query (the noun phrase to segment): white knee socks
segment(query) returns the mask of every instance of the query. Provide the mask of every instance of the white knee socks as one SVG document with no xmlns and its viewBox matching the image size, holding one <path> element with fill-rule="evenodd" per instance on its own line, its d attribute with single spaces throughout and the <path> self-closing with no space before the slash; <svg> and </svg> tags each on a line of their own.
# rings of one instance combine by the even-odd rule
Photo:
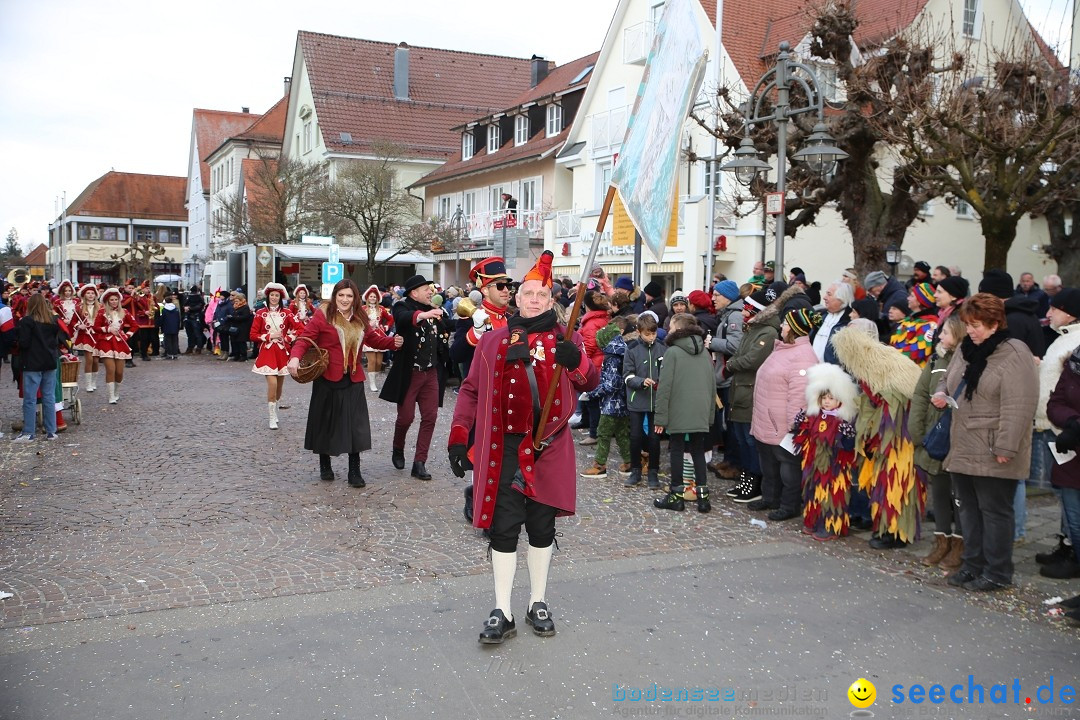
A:
<svg viewBox="0 0 1080 720">
<path fill-rule="evenodd" d="M 529 545 L 527 559 L 531 585 L 529 607 L 536 602 L 546 602 L 546 588 L 553 545 L 543 548 L 539 548 Z"/>
<path fill-rule="evenodd" d="M 491 550 L 491 556 L 495 588 L 496 608 L 502 611 L 507 620 L 513 620 L 513 614 L 511 608 L 511 596 L 517 565 L 517 552 L 507 553 Z"/>
</svg>

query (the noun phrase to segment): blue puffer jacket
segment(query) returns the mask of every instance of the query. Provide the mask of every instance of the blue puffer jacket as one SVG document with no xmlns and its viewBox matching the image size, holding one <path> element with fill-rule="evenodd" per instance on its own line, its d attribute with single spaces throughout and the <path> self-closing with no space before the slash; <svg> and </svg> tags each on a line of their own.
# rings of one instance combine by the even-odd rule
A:
<svg viewBox="0 0 1080 720">
<path fill-rule="evenodd" d="M 621 335 L 617 334 L 604 348 L 604 357 L 601 369 L 600 383 L 597 389 L 601 400 L 601 414 L 614 417 L 624 417 L 628 416 L 626 388 L 622 375 L 623 360 L 627 346 Z"/>
</svg>

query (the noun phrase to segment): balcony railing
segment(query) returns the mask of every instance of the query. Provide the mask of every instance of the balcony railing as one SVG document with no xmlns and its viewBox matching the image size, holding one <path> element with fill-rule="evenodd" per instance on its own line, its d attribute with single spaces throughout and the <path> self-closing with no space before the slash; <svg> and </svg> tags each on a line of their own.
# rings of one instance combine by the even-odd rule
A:
<svg viewBox="0 0 1080 720">
<path fill-rule="evenodd" d="M 625 106 L 592 115 L 591 120 L 591 127 L 590 150 L 592 157 L 610 156 L 620 147 L 626 132 L 630 106 Z"/>
<path fill-rule="evenodd" d="M 504 225 L 509 235 L 512 231 L 525 230 L 533 238 L 543 237 L 544 212 L 537 210 L 519 210 L 513 215 L 504 210 L 496 210 L 465 215 L 465 235 L 460 249 L 466 251 L 493 247 L 496 239 L 500 239 Z M 452 248 L 432 249 L 436 252 L 455 252 Z"/>
<path fill-rule="evenodd" d="M 629 64 L 645 64 L 653 43 L 655 23 L 646 21 L 629 27 L 624 30 L 623 43 L 623 62 Z"/>
</svg>

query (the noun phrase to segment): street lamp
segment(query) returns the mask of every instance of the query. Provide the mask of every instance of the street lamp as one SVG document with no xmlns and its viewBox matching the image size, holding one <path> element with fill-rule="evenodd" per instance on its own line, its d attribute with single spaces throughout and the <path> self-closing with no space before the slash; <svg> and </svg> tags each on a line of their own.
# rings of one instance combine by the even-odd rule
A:
<svg viewBox="0 0 1080 720">
<path fill-rule="evenodd" d="M 886 262 L 891 266 L 893 278 L 896 276 L 897 268 L 902 258 L 902 253 L 901 248 L 894 244 L 891 244 L 886 247 L 885 252 Z"/>
<path fill-rule="evenodd" d="M 455 252 L 455 282 L 461 285 L 460 261 L 461 247 L 464 240 L 465 220 L 460 203 L 451 218 L 449 226 L 454 238 Z"/>
<path fill-rule="evenodd" d="M 776 65 L 759 79 L 744 110 L 746 135 L 742 140 L 733 160 L 721 166 L 721 170 L 734 172 L 740 184 L 749 185 L 759 172 L 766 172 L 771 167 L 760 159 L 748 132 L 752 126 L 772 121 L 777 125 L 777 193 L 783 198 L 786 193 L 787 149 L 787 128 L 790 117 L 808 112 L 816 112 L 818 121 L 802 149 L 792 155 L 792 160 L 806 162 L 812 171 L 825 177 L 834 172 L 838 162 L 848 157 L 847 153 L 837 147 L 824 122 L 824 102 L 816 76 L 810 67 L 793 59 L 788 42 L 781 42 Z M 776 240 L 775 261 L 777 272 L 783 272 L 783 256 L 785 233 L 785 215 L 782 206 L 776 216 Z M 791 90 L 796 85 L 802 88 L 807 102 L 806 106 L 791 107 Z M 763 114 L 763 102 L 775 89 L 776 95 L 773 112 L 767 115 Z M 796 74 L 795 70 L 801 70 L 806 76 Z"/>
</svg>

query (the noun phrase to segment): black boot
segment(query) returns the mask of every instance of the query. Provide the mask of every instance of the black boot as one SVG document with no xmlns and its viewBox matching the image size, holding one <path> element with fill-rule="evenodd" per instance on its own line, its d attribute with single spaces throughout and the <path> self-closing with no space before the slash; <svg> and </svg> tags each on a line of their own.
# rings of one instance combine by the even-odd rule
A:
<svg viewBox="0 0 1080 720">
<path fill-rule="evenodd" d="M 432 477 L 425 467 L 425 463 L 416 461 L 412 464 L 411 473 L 412 476 L 424 481 L 432 480 Z"/>
<path fill-rule="evenodd" d="M 324 481 L 333 481 L 335 478 L 331 464 L 331 459 L 329 455 L 321 454 L 319 455 L 320 471 L 320 479 Z"/>
<path fill-rule="evenodd" d="M 400 470 L 405 468 L 404 449 L 392 448 L 392 463 L 395 468 Z"/>
<path fill-rule="evenodd" d="M 742 504 L 753 502 L 762 498 L 761 490 L 762 478 L 760 475 L 753 475 L 747 474 L 748 479 L 745 485 L 740 484 L 742 491 L 733 497 L 734 501 Z"/>
<path fill-rule="evenodd" d="M 711 511 L 711 506 L 709 488 L 706 486 L 697 486 L 697 508 L 699 513 L 707 513 Z"/>
<path fill-rule="evenodd" d="M 367 486 L 361 473 L 359 465 L 359 453 L 349 453 L 348 484 L 353 487 L 361 488 Z"/>
<path fill-rule="evenodd" d="M 674 490 L 674 489 L 662 498 L 654 499 L 654 506 L 659 509 L 665 509 L 679 511 L 685 511 L 685 506 L 682 489 Z"/>
</svg>

